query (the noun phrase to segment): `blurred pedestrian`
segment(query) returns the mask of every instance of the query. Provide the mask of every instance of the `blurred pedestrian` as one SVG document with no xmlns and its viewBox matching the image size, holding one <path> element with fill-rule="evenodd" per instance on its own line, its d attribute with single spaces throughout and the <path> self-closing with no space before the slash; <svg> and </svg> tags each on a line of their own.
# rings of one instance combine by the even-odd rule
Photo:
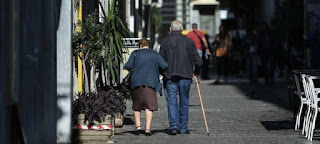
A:
<svg viewBox="0 0 320 144">
<path fill-rule="evenodd" d="M 192 26 L 192 31 L 189 32 L 187 36 L 189 38 L 193 40 L 196 46 L 198 52 L 201 58 L 202 57 L 207 55 L 205 54 L 210 54 L 210 51 L 209 50 L 207 41 L 204 35 L 201 31 L 198 30 L 198 25 L 195 23 L 193 23 Z"/>
<path fill-rule="evenodd" d="M 208 79 L 209 79 L 208 73 L 209 69 L 210 59 L 212 51 L 212 47 L 210 42 L 209 41 L 209 37 L 206 33 L 205 36 L 205 37 L 208 47 L 208 48 L 210 52 L 210 54 L 205 57 L 202 57 L 203 64 L 201 68 L 201 79 L 207 80 Z"/>
<path fill-rule="evenodd" d="M 144 37 L 139 42 L 140 50 L 135 50 L 137 51 L 132 52 L 128 61 L 125 65 L 125 68 L 129 70 L 133 69 L 131 77 L 132 100 L 133 102 L 132 108 L 134 112 L 135 124 L 136 128 L 135 130 L 135 134 L 138 135 L 142 132 L 140 120 L 141 114 L 141 110 L 145 110 L 146 124 L 145 131 L 145 135 L 151 136 L 151 124 L 153 115 L 153 111 L 158 111 L 158 106 L 156 94 L 156 91 L 161 91 L 162 89 L 161 84 L 159 78 L 159 70 L 165 70 L 168 68 L 168 64 L 164 60 L 158 53 L 154 51 L 149 49 L 151 42 Z"/>
<path fill-rule="evenodd" d="M 210 54 L 209 47 L 208 48 L 208 43 L 202 31 L 198 30 L 198 25 L 195 23 L 193 23 L 192 26 L 192 31 L 189 32 L 187 36 L 189 38 L 193 40 L 195 44 L 200 57 L 201 57 L 204 63 L 201 70 L 201 74 L 203 74 L 203 70 L 206 70 L 206 65 L 204 64 L 207 64 L 208 58 Z M 201 78 L 207 78 L 207 76 L 204 76 L 200 75 Z"/>
<path fill-rule="evenodd" d="M 189 134 L 188 126 L 189 104 L 189 94 L 191 82 L 193 75 L 199 75 L 200 69 L 202 62 L 195 45 L 193 41 L 182 34 L 183 27 L 181 21 L 176 20 L 171 23 L 170 32 L 171 30 L 171 35 L 163 39 L 160 50 L 160 54 L 165 60 L 168 64 L 168 69 L 164 72 L 164 76 L 165 94 L 167 102 L 168 110 L 168 115 L 170 135 L 175 135 L 179 133 L 184 134 Z M 179 104 L 178 101 L 178 93 L 179 95 Z M 195 71 L 193 70 L 195 65 Z"/>
<path fill-rule="evenodd" d="M 258 50 L 261 60 L 264 74 L 265 82 L 266 85 L 271 84 L 269 83 L 274 84 L 274 74 L 275 66 L 276 46 L 276 39 L 274 34 L 271 30 L 267 22 L 264 22 L 261 27 L 261 31 L 258 34 Z"/>
<path fill-rule="evenodd" d="M 214 46 L 215 52 L 216 61 L 217 71 L 217 78 L 215 82 L 213 83 L 218 84 L 220 83 L 220 77 L 223 73 L 225 80 L 226 83 L 228 79 L 228 63 L 231 49 L 232 45 L 230 38 L 227 33 L 224 26 L 222 24 L 219 28 L 219 33 L 215 36 L 215 40 L 212 45 Z M 219 51 L 219 49 L 223 49 L 224 50 L 223 52 Z M 224 52 L 225 51 L 227 52 Z"/>
<path fill-rule="evenodd" d="M 257 78 L 258 62 L 257 46 L 256 37 L 253 33 L 251 29 L 248 29 L 247 32 L 246 36 L 244 38 L 244 45 L 246 52 L 245 51 L 245 56 L 247 59 L 247 64 L 248 78 L 250 83 L 255 83 L 257 82 Z"/>
<path fill-rule="evenodd" d="M 232 53 L 232 62 L 234 67 L 233 72 L 239 77 L 241 77 L 242 73 L 242 69 L 243 71 L 245 66 L 243 59 L 244 54 L 243 45 L 242 39 L 241 39 L 239 31 L 235 31 L 235 36 L 232 40 L 232 46 L 233 44 Z"/>
</svg>

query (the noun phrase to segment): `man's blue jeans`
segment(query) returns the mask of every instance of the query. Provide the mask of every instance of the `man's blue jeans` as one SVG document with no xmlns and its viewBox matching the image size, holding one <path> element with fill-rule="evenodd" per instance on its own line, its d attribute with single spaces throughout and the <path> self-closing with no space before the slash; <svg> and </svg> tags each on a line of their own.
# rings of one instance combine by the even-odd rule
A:
<svg viewBox="0 0 320 144">
<path fill-rule="evenodd" d="M 183 133 L 187 131 L 188 129 L 188 120 L 189 100 L 189 94 L 191 82 L 191 79 L 177 78 L 176 77 L 167 81 L 165 91 L 166 101 L 167 99 L 168 112 L 169 126 L 170 124 L 169 130 L 178 130 Z M 179 101 L 180 101 L 178 106 L 178 99 L 177 95 L 179 94 Z"/>
</svg>

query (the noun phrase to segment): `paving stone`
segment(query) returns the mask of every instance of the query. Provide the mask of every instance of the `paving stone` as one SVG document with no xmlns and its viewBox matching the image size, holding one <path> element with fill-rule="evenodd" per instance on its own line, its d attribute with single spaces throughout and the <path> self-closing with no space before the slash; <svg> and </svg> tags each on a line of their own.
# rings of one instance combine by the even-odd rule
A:
<svg viewBox="0 0 320 144">
<path fill-rule="evenodd" d="M 207 135 L 196 85 L 195 83 L 192 84 L 190 94 L 189 127 L 191 134 L 187 135 L 180 135 L 172 136 L 168 135 L 168 118 L 167 107 L 165 97 L 158 97 L 159 110 L 155 112 L 152 124 L 152 130 L 154 135 L 147 137 L 143 135 L 137 136 L 132 134 L 134 129 L 133 114 L 131 107 L 132 103 L 128 101 L 127 115 L 123 128 L 117 128 L 114 138 L 116 143 L 123 144 L 141 144 L 145 143 L 162 144 L 168 143 L 183 144 L 233 144 L 255 144 L 260 143 L 291 144 L 295 143 L 302 144 L 310 143 L 301 133 L 294 130 L 295 120 L 289 106 L 289 101 L 285 79 L 277 79 L 275 85 L 271 86 L 265 86 L 261 78 L 259 83 L 254 85 L 247 83 L 247 79 L 237 79 L 231 77 L 228 84 L 213 85 L 213 80 L 200 81 L 201 93 L 208 125 L 211 135 Z M 317 136 L 312 143 L 320 143 L 320 131 L 316 131 Z M 142 119 L 141 124 L 143 129 L 145 124 L 144 115 L 144 111 L 142 111 Z"/>
</svg>

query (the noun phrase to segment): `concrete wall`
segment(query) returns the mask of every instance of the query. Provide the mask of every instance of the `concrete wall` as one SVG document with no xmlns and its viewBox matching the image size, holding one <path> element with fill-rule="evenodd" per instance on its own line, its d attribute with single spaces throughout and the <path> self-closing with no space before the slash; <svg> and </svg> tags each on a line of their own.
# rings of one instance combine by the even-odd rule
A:
<svg viewBox="0 0 320 144">
<path fill-rule="evenodd" d="M 198 9 L 194 9 L 194 6 L 190 6 L 190 24 L 197 23 L 198 25 L 202 25 L 199 23 L 201 23 L 200 12 Z M 188 29 L 191 29 L 191 25 L 190 28 Z"/>
<path fill-rule="evenodd" d="M 73 73 L 72 56 L 71 38 L 72 30 L 72 8 L 70 0 L 61 0 L 59 19 L 57 30 L 57 61 L 56 65 L 57 71 L 57 143 L 70 143 L 71 141 L 72 130 L 71 121 L 71 106 L 72 102 L 73 92 L 72 87 L 73 89 L 72 71 Z"/>
<path fill-rule="evenodd" d="M 210 9 L 212 12 L 209 14 L 201 14 L 201 9 L 196 5 L 191 5 L 190 8 L 190 24 L 194 23 L 196 23 L 199 25 L 199 29 L 204 30 L 206 31 L 209 36 L 209 40 L 211 43 L 214 39 L 215 34 L 219 33 L 219 27 L 221 23 L 220 14 L 220 10 L 219 6 L 216 6 L 215 9 Z M 213 7 L 208 7 L 210 6 L 208 4 L 207 10 Z M 188 31 L 189 30 L 191 29 L 191 25 L 189 25 Z"/>
<path fill-rule="evenodd" d="M 205 30 L 208 35 L 210 36 L 209 39 L 210 37 L 209 41 L 212 42 L 214 38 L 215 33 L 216 35 L 215 30 L 215 16 L 213 15 L 201 15 L 201 19 L 200 28 L 198 29 Z"/>
</svg>

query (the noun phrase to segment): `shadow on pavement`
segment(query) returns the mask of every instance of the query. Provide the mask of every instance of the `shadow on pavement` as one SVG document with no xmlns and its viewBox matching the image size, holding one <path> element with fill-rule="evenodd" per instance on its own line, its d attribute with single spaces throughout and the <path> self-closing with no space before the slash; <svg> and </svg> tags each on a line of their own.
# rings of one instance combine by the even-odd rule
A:
<svg viewBox="0 0 320 144">
<path fill-rule="evenodd" d="M 123 125 L 135 125 L 135 122 L 130 118 L 126 117 L 125 116 Z"/>
<path fill-rule="evenodd" d="M 266 128 L 264 129 L 271 130 L 284 130 L 291 129 L 293 128 L 295 123 L 293 122 L 295 121 L 288 121 L 284 120 L 286 121 L 261 121 L 261 124 Z"/>
<path fill-rule="evenodd" d="M 161 130 L 154 129 L 156 130 L 151 130 L 151 133 L 154 134 L 160 133 L 169 134 L 170 130 L 169 132 L 169 129 L 159 129 Z M 120 135 L 129 133 L 130 134 L 135 135 L 135 131 L 133 130 L 131 131 L 126 131 L 119 133 L 115 133 L 115 135 Z M 145 133 L 143 132 L 140 134 L 142 135 Z"/>
<path fill-rule="evenodd" d="M 247 82 L 246 78 L 240 78 L 242 79 L 236 78 L 230 78 L 229 82 L 226 83 L 222 82 L 218 84 L 213 83 L 215 82 L 209 83 L 210 85 L 221 86 L 233 86 L 240 90 L 248 99 L 255 100 L 259 100 L 278 105 L 280 107 L 284 108 L 288 110 L 292 110 L 290 106 L 289 97 L 287 87 L 287 82 L 283 79 L 277 79 L 276 83 L 273 85 L 265 85 L 263 80 L 261 78 L 258 83 L 252 84 L 248 82 Z"/>
<path fill-rule="evenodd" d="M 260 67 L 258 70 L 258 81 L 255 82 L 257 83 L 250 83 L 247 75 L 247 71 L 246 70 L 240 75 L 238 75 L 233 72 L 229 69 L 228 80 L 225 84 L 224 79 L 225 81 L 224 76 L 220 76 L 220 83 L 218 84 L 215 83 L 216 77 L 217 79 L 217 74 L 214 60 L 212 59 L 209 66 L 208 73 L 209 80 L 209 85 L 220 86 L 229 86 L 229 85 L 233 86 L 237 88 L 243 93 L 244 93 L 247 98 L 254 100 L 259 100 L 275 104 L 287 110 L 293 111 L 292 95 L 288 92 L 288 88 L 289 80 L 287 80 L 284 76 L 280 78 L 279 77 L 275 77 L 275 84 L 271 85 L 272 84 L 266 85 L 265 83 L 261 69 Z"/>
</svg>

